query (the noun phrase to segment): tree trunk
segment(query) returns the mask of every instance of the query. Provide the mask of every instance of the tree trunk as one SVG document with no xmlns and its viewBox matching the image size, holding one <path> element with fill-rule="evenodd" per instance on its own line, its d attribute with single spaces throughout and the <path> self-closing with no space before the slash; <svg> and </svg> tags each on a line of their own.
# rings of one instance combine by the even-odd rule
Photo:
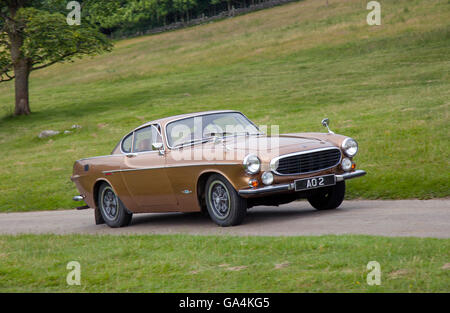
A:
<svg viewBox="0 0 450 313">
<path fill-rule="evenodd" d="M 27 115 L 31 113 L 29 105 L 29 97 L 28 84 L 31 67 L 31 62 L 29 59 L 25 58 L 21 50 L 24 43 L 23 32 L 22 25 L 18 22 L 15 19 L 17 11 L 23 6 L 22 1 L 11 1 L 9 7 L 11 18 L 6 20 L 6 29 L 10 42 L 11 48 L 10 48 L 12 64 L 13 64 L 15 80 L 15 110 L 14 115 Z"/>
<path fill-rule="evenodd" d="M 15 110 L 14 115 L 29 115 L 31 112 L 29 105 L 29 73 L 30 75 L 28 63 L 24 60 L 20 60 L 20 61 L 16 63 L 14 67 L 15 79 Z"/>
</svg>

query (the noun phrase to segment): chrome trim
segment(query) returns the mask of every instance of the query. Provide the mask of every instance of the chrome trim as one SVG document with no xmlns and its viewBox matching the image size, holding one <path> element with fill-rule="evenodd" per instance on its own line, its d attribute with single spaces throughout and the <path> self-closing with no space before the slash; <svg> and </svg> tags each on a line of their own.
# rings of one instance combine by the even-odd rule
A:
<svg viewBox="0 0 450 313">
<path fill-rule="evenodd" d="M 295 191 L 295 180 L 293 183 L 273 185 L 254 189 L 252 188 L 239 190 L 238 193 L 241 195 L 256 195 L 274 192 L 285 191 Z M 366 172 L 363 170 L 356 170 L 355 172 L 340 174 L 335 175 L 336 182 L 338 182 L 359 177 L 366 175 Z M 314 178 L 313 176 L 309 178 Z"/>
<path fill-rule="evenodd" d="M 77 160 L 77 162 L 82 161 L 95 159 L 99 158 L 112 157 L 119 157 L 117 156 L 123 157 L 123 155 L 121 154 L 112 154 L 110 155 L 98 156 L 85 158 Z"/>
<path fill-rule="evenodd" d="M 288 184 L 271 185 L 269 186 L 253 189 L 242 189 L 237 192 L 241 195 L 254 195 L 267 193 L 283 191 L 287 191 L 295 189 L 294 188 L 294 184 L 292 183 Z"/>
<path fill-rule="evenodd" d="M 178 149 L 185 146 L 183 144 L 179 147 L 174 147 L 169 145 L 168 140 L 167 132 L 167 128 L 171 123 L 182 120 L 192 118 L 216 114 L 236 113 L 240 114 L 262 134 L 264 134 L 264 133 L 260 131 L 259 127 L 258 127 L 245 115 L 241 112 L 239 111 L 229 110 L 225 110 L 227 111 L 222 111 L 206 113 L 192 116 L 185 117 L 181 117 L 167 122 L 164 128 L 165 138 L 167 148 L 171 150 L 176 149 Z M 225 136 L 221 138 L 234 137 L 237 135 L 231 135 L 229 136 Z M 200 141 L 204 138 L 200 139 L 198 140 Z M 239 135 L 242 136 L 244 135 Z"/>
<path fill-rule="evenodd" d="M 335 175 L 336 177 L 336 181 L 338 182 L 342 181 L 359 177 L 366 175 L 366 172 L 363 170 L 356 170 L 356 171 L 349 173 Z"/>
<path fill-rule="evenodd" d="M 239 165 L 239 163 L 198 163 L 200 164 L 193 163 L 195 164 L 176 165 L 156 166 L 152 167 L 148 167 L 132 169 L 129 169 L 111 170 L 101 172 L 104 174 L 109 173 L 125 172 L 132 171 L 150 170 L 153 169 L 174 168 L 183 167 L 204 166 L 211 166 L 232 165 Z"/>
<path fill-rule="evenodd" d="M 72 200 L 75 201 L 79 202 L 77 201 L 83 201 L 84 199 L 84 197 L 80 195 L 76 196 L 74 196 Z"/>
<path fill-rule="evenodd" d="M 276 175 L 283 176 L 292 176 L 308 174 L 318 172 L 329 169 L 335 167 L 341 163 L 342 160 L 342 150 L 336 147 L 327 147 L 325 148 L 321 148 L 310 150 L 282 155 L 274 158 L 270 161 L 270 164 L 284 158 L 293 156 L 305 154 L 322 151 L 331 150 L 338 150 L 340 152 L 340 158 L 338 162 L 332 166 L 318 170 L 314 171 L 298 173 L 286 174 L 282 174 L 276 171 L 271 169 Z"/>
</svg>

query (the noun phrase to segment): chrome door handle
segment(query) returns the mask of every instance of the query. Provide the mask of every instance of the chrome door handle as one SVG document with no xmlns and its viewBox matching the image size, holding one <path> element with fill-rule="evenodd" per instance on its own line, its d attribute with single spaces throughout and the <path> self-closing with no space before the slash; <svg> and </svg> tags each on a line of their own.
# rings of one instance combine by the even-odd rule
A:
<svg viewBox="0 0 450 313">
<path fill-rule="evenodd" d="M 130 154 L 126 154 L 126 155 L 128 158 L 132 158 L 137 156 L 137 153 L 128 153 Z"/>
</svg>

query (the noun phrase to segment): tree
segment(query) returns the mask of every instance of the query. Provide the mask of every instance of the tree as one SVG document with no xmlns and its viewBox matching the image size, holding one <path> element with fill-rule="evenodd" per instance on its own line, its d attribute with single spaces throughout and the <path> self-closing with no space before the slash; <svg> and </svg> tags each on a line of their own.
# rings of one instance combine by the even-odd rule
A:
<svg viewBox="0 0 450 313">
<path fill-rule="evenodd" d="M 220 4 L 222 2 L 226 2 L 227 4 L 227 10 L 229 13 L 230 14 L 232 8 L 231 4 L 232 6 L 232 0 L 212 0 L 211 3 L 212 4 Z"/>
<path fill-rule="evenodd" d="M 186 15 L 186 20 L 188 23 L 190 19 L 189 12 L 189 11 L 197 5 L 196 0 L 173 0 L 173 5 L 176 10 L 182 14 L 185 13 Z"/>
<path fill-rule="evenodd" d="M 69 11 L 65 9 L 66 1 L 52 0 L 0 0 L 0 83 L 15 79 L 15 108 L 14 115 L 27 115 L 31 113 L 29 102 L 29 77 L 31 72 L 40 69 L 47 67 L 59 62 L 71 61 L 86 55 L 92 55 L 111 50 L 112 45 L 108 38 L 99 32 L 98 26 L 94 25 L 89 18 L 83 18 L 80 25 L 68 25 L 66 15 Z M 86 1 L 82 4 L 88 4 L 92 1 Z"/>
</svg>

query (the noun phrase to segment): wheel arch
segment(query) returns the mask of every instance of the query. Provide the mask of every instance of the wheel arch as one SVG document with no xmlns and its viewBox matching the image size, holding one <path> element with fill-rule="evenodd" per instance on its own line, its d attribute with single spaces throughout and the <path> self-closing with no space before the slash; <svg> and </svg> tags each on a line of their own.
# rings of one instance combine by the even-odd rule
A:
<svg viewBox="0 0 450 313">
<path fill-rule="evenodd" d="M 213 170 L 209 169 L 211 170 L 206 170 L 200 173 L 199 177 L 197 178 L 196 189 L 196 195 L 198 203 L 201 209 L 201 211 L 205 211 L 206 209 L 206 203 L 204 191 L 205 189 L 206 183 L 208 179 L 211 175 L 217 174 L 223 177 L 236 189 L 236 187 L 234 183 L 229 178 L 226 174 L 220 171 L 216 170 Z"/>
<path fill-rule="evenodd" d="M 101 185 L 104 183 L 108 184 L 113 190 L 116 195 L 117 195 L 117 193 L 114 187 L 108 180 L 103 178 L 98 178 L 94 184 L 93 189 L 93 198 L 95 206 L 97 209 L 99 208 L 98 203 L 98 193 Z"/>
</svg>

